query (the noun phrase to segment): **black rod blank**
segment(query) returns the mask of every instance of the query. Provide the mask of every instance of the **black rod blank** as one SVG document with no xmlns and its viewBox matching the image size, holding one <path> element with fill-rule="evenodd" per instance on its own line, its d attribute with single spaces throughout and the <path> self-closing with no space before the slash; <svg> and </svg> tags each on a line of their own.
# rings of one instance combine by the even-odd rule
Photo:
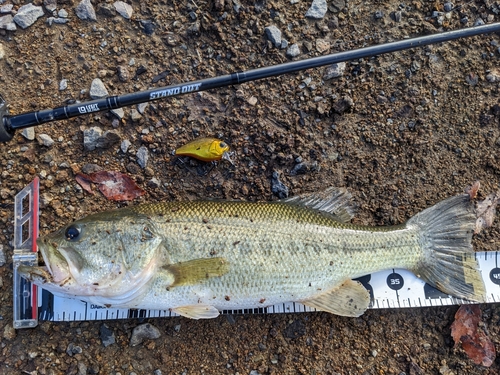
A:
<svg viewBox="0 0 500 375">
<path fill-rule="evenodd" d="M 234 85 L 256 80 L 336 63 L 365 58 L 387 53 L 434 44 L 466 37 L 500 31 L 500 22 L 487 25 L 483 25 L 419 37 L 332 54 L 298 61 L 294 61 L 266 67 L 185 83 L 179 84 L 118 96 L 112 96 L 81 103 L 77 103 L 52 109 L 40 110 L 12 116 L 8 116 L 5 103 L 0 96 L 0 142 L 7 142 L 12 138 L 16 130 L 38 125 L 53 121 L 66 119 L 90 113 L 114 109 L 168 97 Z"/>
</svg>

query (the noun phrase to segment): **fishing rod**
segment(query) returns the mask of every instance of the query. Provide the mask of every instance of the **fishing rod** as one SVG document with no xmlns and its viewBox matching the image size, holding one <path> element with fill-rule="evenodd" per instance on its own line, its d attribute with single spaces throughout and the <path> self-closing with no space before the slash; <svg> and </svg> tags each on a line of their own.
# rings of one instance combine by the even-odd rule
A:
<svg viewBox="0 0 500 375">
<path fill-rule="evenodd" d="M 303 60 L 284 63 L 272 66 L 259 68 L 243 72 L 237 72 L 226 75 L 152 89 L 144 91 L 109 97 L 55 108 L 29 112 L 23 114 L 13 115 L 8 114 L 6 101 L 0 96 L 0 142 L 6 142 L 12 139 L 16 130 L 43 124 L 49 122 L 66 119 L 87 114 L 124 107 L 168 97 L 234 85 L 256 80 L 336 63 L 365 58 L 397 51 L 414 48 L 477 35 L 500 31 L 500 22 L 487 25 L 484 25 L 397 41 Z"/>
</svg>

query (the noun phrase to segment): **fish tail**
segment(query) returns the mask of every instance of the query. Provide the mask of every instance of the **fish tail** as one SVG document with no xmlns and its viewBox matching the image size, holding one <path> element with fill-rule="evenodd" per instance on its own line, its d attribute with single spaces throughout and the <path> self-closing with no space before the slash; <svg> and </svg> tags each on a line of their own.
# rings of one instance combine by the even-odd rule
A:
<svg viewBox="0 0 500 375">
<path fill-rule="evenodd" d="M 412 271 L 429 284 L 450 295 L 478 302 L 484 302 L 486 298 L 485 288 L 471 242 L 476 220 L 474 205 L 468 194 L 463 194 L 443 201 L 421 212 L 408 221 L 408 226 L 415 225 L 420 228 L 420 242 L 423 248 L 423 255 L 416 266 Z"/>
</svg>

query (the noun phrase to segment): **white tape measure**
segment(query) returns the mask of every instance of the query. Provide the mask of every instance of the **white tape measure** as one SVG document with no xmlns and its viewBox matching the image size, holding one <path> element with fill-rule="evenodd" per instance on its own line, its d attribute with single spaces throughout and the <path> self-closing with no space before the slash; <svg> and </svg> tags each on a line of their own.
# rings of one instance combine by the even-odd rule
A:
<svg viewBox="0 0 500 375">
<path fill-rule="evenodd" d="M 33 182 L 20 192 L 15 199 L 14 271 L 14 328 L 25 328 L 37 326 L 38 320 L 60 321 L 106 320 L 117 319 L 168 317 L 177 315 L 167 310 L 140 310 L 108 308 L 77 300 L 59 297 L 30 283 L 17 274 L 17 266 L 22 265 L 36 265 L 37 261 L 36 247 L 33 239 L 37 237 L 38 229 L 38 177 Z M 401 308 L 466 304 L 471 302 L 444 294 L 423 281 L 407 270 L 399 269 L 392 269 L 364 276 L 357 279 L 369 290 L 371 297 L 370 308 Z M 493 252 L 478 252 L 474 255 L 479 263 L 487 294 L 487 303 L 500 302 L 500 251 Z M 260 314 L 309 312 L 315 310 L 298 303 L 291 302 L 263 308 L 223 311 L 223 314 Z"/>
</svg>

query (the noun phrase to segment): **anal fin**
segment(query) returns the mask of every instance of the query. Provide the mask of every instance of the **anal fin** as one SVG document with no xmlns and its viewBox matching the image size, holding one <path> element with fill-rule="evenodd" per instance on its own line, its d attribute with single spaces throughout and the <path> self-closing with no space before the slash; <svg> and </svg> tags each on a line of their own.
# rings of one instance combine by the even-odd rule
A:
<svg viewBox="0 0 500 375">
<path fill-rule="evenodd" d="M 192 305 L 176 307 L 171 309 L 174 312 L 184 317 L 192 319 L 208 319 L 217 317 L 219 315 L 219 311 L 213 306 L 201 304 L 195 304 L 197 305 Z"/>
<path fill-rule="evenodd" d="M 357 317 L 361 315 L 367 310 L 370 303 L 370 294 L 359 281 L 348 280 L 338 288 L 316 296 L 310 299 L 299 301 L 301 303 L 312 308 L 342 316 Z"/>
</svg>

